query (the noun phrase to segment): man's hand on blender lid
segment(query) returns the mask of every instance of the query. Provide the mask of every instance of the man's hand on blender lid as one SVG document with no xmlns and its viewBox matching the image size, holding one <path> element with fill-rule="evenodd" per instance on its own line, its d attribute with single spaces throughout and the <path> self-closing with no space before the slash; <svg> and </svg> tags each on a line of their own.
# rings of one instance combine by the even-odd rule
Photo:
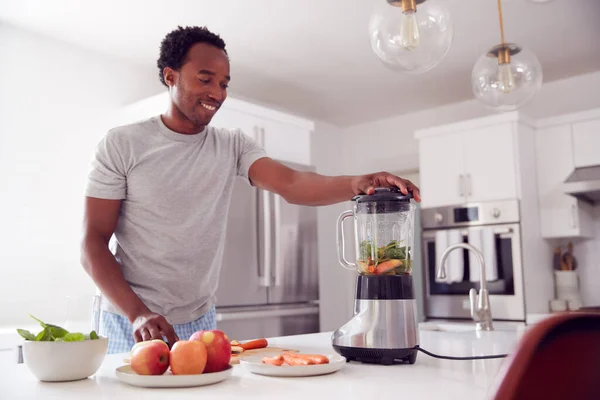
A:
<svg viewBox="0 0 600 400">
<path fill-rule="evenodd" d="M 415 201 L 420 202 L 421 200 L 419 188 L 410 181 L 386 172 L 379 172 L 379 173 L 357 176 L 354 181 L 352 187 L 354 194 L 373 194 L 376 187 L 398 187 L 403 194 L 408 194 L 409 191 L 413 193 Z"/>
</svg>

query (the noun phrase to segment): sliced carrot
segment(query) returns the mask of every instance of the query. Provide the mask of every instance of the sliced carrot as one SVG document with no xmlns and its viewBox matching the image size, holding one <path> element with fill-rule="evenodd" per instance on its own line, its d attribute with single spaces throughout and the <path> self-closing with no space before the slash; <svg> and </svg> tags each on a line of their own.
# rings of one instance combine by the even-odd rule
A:
<svg viewBox="0 0 600 400">
<path fill-rule="evenodd" d="M 402 260 L 393 259 L 380 263 L 375 269 L 375 273 L 378 274 L 382 274 L 389 271 L 402 265 Z"/>
<path fill-rule="evenodd" d="M 268 346 L 268 344 L 267 340 L 263 338 L 264 339 L 259 339 L 253 340 L 243 343 L 238 346 L 242 347 L 245 350 L 257 349 L 264 348 Z"/>
<path fill-rule="evenodd" d="M 291 353 L 283 353 L 285 354 L 289 354 L 295 357 L 305 359 L 310 361 L 315 364 L 327 364 L 330 362 L 329 361 L 328 357 L 318 354 L 313 354 Z"/>
<path fill-rule="evenodd" d="M 313 362 L 307 359 L 300 358 L 295 356 L 289 353 L 284 353 L 282 356 L 286 364 L 290 365 L 291 366 L 302 366 L 314 364 Z"/>
<path fill-rule="evenodd" d="M 263 363 L 272 365 L 276 366 L 280 366 L 284 363 L 284 359 L 282 355 L 276 355 L 278 356 L 270 357 L 264 357 L 262 360 Z"/>
</svg>

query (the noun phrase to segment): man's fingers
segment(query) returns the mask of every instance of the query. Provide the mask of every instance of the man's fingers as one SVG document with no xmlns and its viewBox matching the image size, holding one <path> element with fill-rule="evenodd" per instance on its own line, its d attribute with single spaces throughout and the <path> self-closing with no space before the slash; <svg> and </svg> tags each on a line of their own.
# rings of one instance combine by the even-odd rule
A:
<svg viewBox="0 0 600 400">
<path fill-rule="evenodd" d="M 412 185 L 411 188 L 415 201 L 420 202 L 421 200 L 420 191 L 416 186 Z"/>
<path fill-rule="evenodd" d="M 136 343 L 141 342 L 143 340 L 141 334 L 139 330 L 136 330 L 133 335 Z"/>
<path fill-rule="evenodd" d="M 166 321 L 161 321 L 160 326 L 161 331 L 163 332 L 167 339 L 169 346 L 173 346 L 175 342 L 177 342 L 179 339 L 175 331 L 171 325 L 165 320 Z"/>
<path fill-rule="evenodd" d="M 391 184 L 396 186 L 400 189 L 403 194 L 408 194 L 408 188 L 407 183 L 409 182 L 400 178 L 390 174 L 386 178 L 387 182 Z"/>
<path fill-rule="evenodd" d="M 158 324 L 153 324 L 148 327 L 148 331 L 151 337 L 151 339 L 163 339 L 163 337 L 158 326 Z"/>
<path fill-rule="evenodd" d="M 359 184 L 358 188 L 361 192 L 365 194 L 370 195 L 374 193 L 374 183 L 372 179 L 362 179 Z"/>
<path fill-rule="evenodd" d="M 143 342 L 144 341 L 151 340 L 151 336 L 149 332 L 146 328 L 140 328 L 140 330 Z"/>
</svg>

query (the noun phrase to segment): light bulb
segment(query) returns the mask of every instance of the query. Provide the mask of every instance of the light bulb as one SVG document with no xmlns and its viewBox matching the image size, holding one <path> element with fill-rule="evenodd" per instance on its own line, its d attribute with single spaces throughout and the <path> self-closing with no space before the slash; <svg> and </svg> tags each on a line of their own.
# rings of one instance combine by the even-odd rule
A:
<svg viewBox="0 0 600 400">
<path fill-rule="evenodd" d="M 400 34 L 402 44 L 406 49 L 410 50 L 414 50 L 419 46 L 420 42 L 420 37 L 416 13 L 413 9 L 413 11 L 404 11 L 401 19 Z"/>
<path fill-rule="evenodd" d="M 471 79 L 474 96 L 488 107 L 500 111 L 508 111 L 515 110 L 535 97 L 541 87 L 543 78 L 542 69 L 537 57 L 530 51 L 516 44 L 506 43 L 493 47 L 479 58 L 473 67 Z"/>
<path fill-rule="evenodd" d="M 448 12 L 438 2 L 415 0 L 416 7 L 408 9 L 401 8 L 402 0 L 378 0 L 370 19 L 368 28 L 372 50 L 382 63 L 390 69 L 399 72 L 413 74 L 423 73 L 437 66 L 449 51 L 453 38 L 453 26 Z"/>
<path fill-rule="evenodd" d="M 513 73 L 511 69 L 511 63 L 503 63 L 499 64 L 498 71 L 498 81 L 500 85 L 500 89 L 501 89 L 503 93 L 508 93 L 512 92 L 515 87 L 515 78 Z"/>
</svg>

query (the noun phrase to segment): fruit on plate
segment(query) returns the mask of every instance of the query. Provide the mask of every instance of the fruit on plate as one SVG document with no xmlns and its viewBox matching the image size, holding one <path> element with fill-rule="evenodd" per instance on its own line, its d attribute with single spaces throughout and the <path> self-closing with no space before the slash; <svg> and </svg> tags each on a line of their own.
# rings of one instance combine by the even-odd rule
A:
<svg viewBox="0 0 600 400">
<path fill-rule="evenodd" d="M 205 369 L 207 361 L 207 349 L 205 343 L 199 340 L 180 340 L 173 345 L 170 354 L 170 364 L 172 375 L 183 375 L 202 374 Z"/>
<path fill-rule="evenodd" d="M 170 364 L 170 352 L 168 346 L 162 341 L 151 341 L 147 342 L 139 342 L 143 345 L 135 346 L 131 354 L 131 367 L 134 372 L 140 375 L 162 375 L 168 368 Z"/>
<path fill-rule="evenodd" d="M 131 349 L 130 354 L 133 354 L 134 350 L 135 350 L 140 347 L 146 345 L 150 343 L 156 342 L 157 343 L 161 343 L 168 348 L 168 345 L 163 340 L 159 339 L 152 339 L 154 340 L 147 341 L 143 341 L 135 343 L 133 347 Z"/>
<path fill-rule="evenodd" d="M 207 357 L 206 366 L 203 373 L 219 372 L 228 368 L 231 357 L 232 348 L 229 339 L 225 333 L 219 330 L 196 331 L 189 339 L 203 342 L 206 347 Z"/>
</svg>

